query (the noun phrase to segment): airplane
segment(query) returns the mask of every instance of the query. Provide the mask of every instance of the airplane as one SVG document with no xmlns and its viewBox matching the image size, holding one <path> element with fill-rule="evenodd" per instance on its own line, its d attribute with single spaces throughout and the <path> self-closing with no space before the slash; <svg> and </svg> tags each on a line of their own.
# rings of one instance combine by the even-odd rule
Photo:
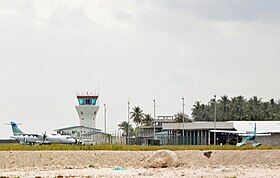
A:
<svg viewBox="0 0 280 178">
<path fill-rule="evenodd" d="M 25 145 L 29 145 L 40 144 L 38 145 L 55 143 L 60 144 L 73 144 L 77 143 L 77 140 L 72 137 L 68 135 L 52 134 L 35 134 L 25 133 L 20 130 L 15 122 L 10 122 L 11 128 L 12 126 L 13 136 L 10 137 L 20 142 L 20 144 Z"/>
<path fill-rule="evenodd" d="M 210 130 L 210 132 L 227 133 L 237 134 L 237 135 L 242 137 L 242 141 L 236 144 L 237 147 L 240 147 L 245 145 L 247 141 L 253 141 L 253 146 L 256 147 L 260 146 L 262 144 L 256 141 L 256 139 L 257 136 L 271 136 L 271 132 L 267 131 L 257 131 L 256 128 L 256 124 L 255 122 L 253 131 L 237 131 L 221 130 Z"/>
</svg>

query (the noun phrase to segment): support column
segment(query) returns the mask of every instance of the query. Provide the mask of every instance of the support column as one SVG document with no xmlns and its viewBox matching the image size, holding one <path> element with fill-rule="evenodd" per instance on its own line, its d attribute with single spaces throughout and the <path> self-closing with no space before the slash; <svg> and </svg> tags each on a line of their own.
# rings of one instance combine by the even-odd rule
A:
<svg viewBox="0 0 280 178">
<path fill-rule="evenodd" d="M 212 144 L 211 143 L 210 136 L 210 129 L 208 132 L 208 145 Z"/>
<path fill-rule="evenodd" d="M 195 144 L 200 145 L 200 138 L 201 140 L 200 135 L 200 130 L 198 130 L 197 133 L 197 138 L 196 136 L 197 143 Z"/>
<path fill-rule="evenodd" d="M 188 139 L 188 134 L 189 136 L 188 131 L 186 131 L 185 138 L 185 145 L 188 145 L 189 140 Z"/>
<path fill-rule="evenodd" d="M 192 145 L 192 131 L 190 131 L 190 132 L 189 135 L 190 133 L 189 139 L 190 137 L 189 141 L 189 144 Z"/>
<path fill-rule="evenodd" d="M 207 130 L 204 130 L 204 144 L 207 145 L 208 144 L 207 141 Z"/>
<path fill-rule="evenodd" d="M 201 144 L 202 145 L 204 145 L 204 133 L 202 129 L 200 132 L 201 138 L 200 136 Z"/>
</svg>

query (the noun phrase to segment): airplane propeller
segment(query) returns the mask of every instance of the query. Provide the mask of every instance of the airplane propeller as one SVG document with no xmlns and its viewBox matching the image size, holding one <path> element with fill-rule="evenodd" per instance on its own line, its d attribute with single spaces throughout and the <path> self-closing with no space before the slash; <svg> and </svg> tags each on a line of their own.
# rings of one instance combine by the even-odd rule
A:
<svg viewBox="0 0 280 178">
<path fill-rule="evenodd" d="M 42 143 L 44 143 L 47 139 L 46 130 L 45 133 L 42 133 L 43 137 L 42 139 L 43 139 Z"/>
</svg>

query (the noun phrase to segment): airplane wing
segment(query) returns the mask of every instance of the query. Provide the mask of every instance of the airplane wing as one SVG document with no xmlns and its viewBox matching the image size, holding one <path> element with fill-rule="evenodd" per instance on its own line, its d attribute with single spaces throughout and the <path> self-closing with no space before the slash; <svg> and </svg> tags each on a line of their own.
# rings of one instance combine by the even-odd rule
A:
<svg viewBox="0 0 280 178">
<path fill-rule="evenodd" d="M 224 130 L 210 130 L 210 132 L 214 132 L 223 133 L 228 133 L 239 134 L 243 134 L 241 133 L 245 134 L 247 132 L 242 131 L 238 131 Z"/>
<path fill-rule="evenodd" d="M 251 132 L 251 134 L 249 131 L 249 134 L 247 130 L 247 132 L 245 131 L 238 131 L 222 130 L 210 130 L 210 132 L 226 133 L 230 133 L 235 134 L 241 136 L 272 136 L 271 135 L 272 132 L 268 131 L 258 131 L 257 130 L 256 135 L 253 134 L 255 133 Z"/>
<path fill-rule="evenodd" d="M 269 130 L 265 131 L 256 131 L 257 134 L 270 133 L 280 133 L 280 130 Z"/>
<path fill-rule="evenodd" d="M 245 136 L 243 137 L 252 136 L 271 136 L 271 133 L 264 133 L 253 135 L 255 134 L 249 133 L 251 134 L 237 134 L 240 136 Z"/>
</svg>

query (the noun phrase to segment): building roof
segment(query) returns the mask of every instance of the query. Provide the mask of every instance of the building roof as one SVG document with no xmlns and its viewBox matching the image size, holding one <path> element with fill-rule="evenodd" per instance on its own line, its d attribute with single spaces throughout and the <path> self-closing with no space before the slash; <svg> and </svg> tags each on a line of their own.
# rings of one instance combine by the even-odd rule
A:
<svg viewBox="0 0 280 178">
<path fill-rule="evenodd" d="M 226 122 L 216 122 L 216 129 L 221 130 L 231 130 L 244 131 L 253 130 L 254 128 L 254 123 L 256 123 L 256 127 L 257 131 L 267 131 L 280 132 L 280 121 L 228 121 Z M 184 123 L 184 127 L 183 128 L 183 123 L 162 123 L 162 126 L 163 130 L 180 130 L 184 128 L 186 130 L 209 130 L 214 129 L 214 122 L 194 122 L 190 123 Z"/>
<path fill-rule="evenodd" d="M 161 126 L 155 125 L 157 126 L 143 126 L 139 126 L 139 129 L 154 129 L 154 127 L 157 129 L 157 128 L 161 129 L 163 127 Z"/>
<path fill-rule="evenodd" d="M 92 127 L 78 126 L 71 126 L 69 127 L 62 128 L 53 130 L 56 131 L 60 131 L 72 129 L 79 128 L 84 128 L 96 131 L 99 132 L 97 131 L 101 131 L 101 129 L 91 128 Z"/>
<path fill-rule="evenodd" d="M 90 131 L 86 133 L 81 134 L 84 135 L 93 135 L 98 133 L 108 135 L 106 133 L 99 131 Z"/>
<path fill-rule="evenodd" d="M 214 122 L 187 122 L 189 123 L 184 123 L 184 125 L 183 127 L 183 123 L 162 123 L 162 126 L 163 130 L 179 130 L 184 128 L 186 130 L 209 130 L 214 128 Z M 234 130 L 233 123 L 231 122 L 216 122 L 216 129 L 223 129 L 230 130 Z"/>
</svg>

